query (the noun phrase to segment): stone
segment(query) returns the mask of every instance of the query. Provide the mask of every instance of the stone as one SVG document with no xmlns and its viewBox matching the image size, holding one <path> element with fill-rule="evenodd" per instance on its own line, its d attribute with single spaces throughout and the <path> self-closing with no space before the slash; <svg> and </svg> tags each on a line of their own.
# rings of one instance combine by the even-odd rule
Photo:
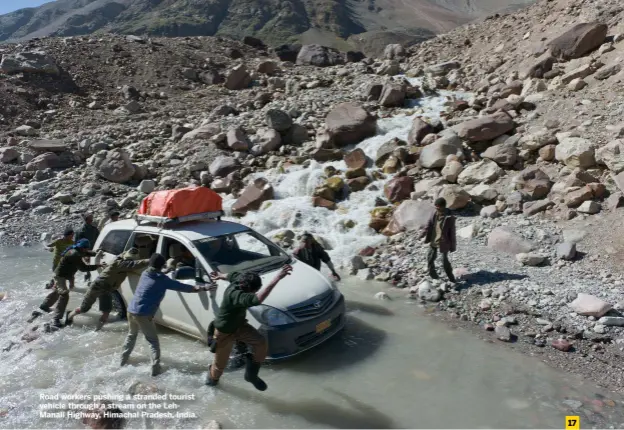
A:
<svg viewBox="0 0 624 430">
<path fill-rule="evenodd" d="M 402 201 L 410 198 L 410 195 L 414 189 L 414 183 L 412 178 L 407 176 L 397 177 L 389 181 L 384 187 L 384 194 L 388 200 L 394 203 Z"/>
<path fill-rule="evenodd" d="M 576 78 L 569 82 L 567 86 L 569 90 L 574 91 L 579 91 L 586 87 L 588 83 L 581 78 Z"/>
<path fill-rule="evenodd" d="M 511 167 L 515 165 L 517 160 L 518 152 L 517 148 L 515 146 L 506 144 L 500 144 L 489 147 L 485 152 L 481 154 L 482 159 L 483 158 L 489 159 L 495 162 L 500 166 Z"/>
<path fill-rule="evenodd" d="M 567 60 L 579 58 L 600 47 L 604 42 L 607 35 L 608 28 L 605 24 L 594 22 L 589 23 L 579 23 L 570 28 L 562 34 L 549 42 L 547 46 L 553 56 L 561 60 Z"/>
<path fill-rule="evenodd" d="M 182 137 L 182 141 L 190 140 L 195 139 L 208 140 L 219 134 L 221 131 L 219 124 L 207 124 L 187 133 Z"/>
<path fill-rule="evenodd" d="M 537 254 L 531 253 L 520 253 L 516 255 L 516 260 L 523 265 L 528 266 L 537 266 L 541 264 L 546 260 L 545 256 Z"/>
<path fill-rule="evenodd" d="M 564 201 L 567 206 L 572 208 L 577 207 L 583 203 L 593 198 L 593 194 L 592 190 L 589 186 L 585 186 L 577 190 L 567 193 L 564 197 Z"/>
<path fill-rule="evenodd" d="M 474 187 L 468 191 L 468 193 L 474 201 L 479 202 L 484 202 L 491 201 L 495 200 L 498 196 L 498 191 L 490 186 L 485 184 L 481 184 Z"/>
<path fill-rule="evenodd" d="M 374 297 L 375 299 L 380 300 L 390 300 L 390 297 L 386 294 L 388 293 L 383 292 L 379 292 L 374 295 Z"/>
<path fill-rule="evenodd" d="M 606 165 L 615 175 L 623 171 L 624 171 L 624 139 L 617 139 L 596 150 L 595 155 L 596 162 L 602 165 Z"/>
<path fill-rule="evenodd" d="M 54 212 L 53 208 L 49 206 L 42 205 L 32 209 L 32 213 L 36 215 L 40 215 L 49 214 Z"/>
<path fill-rule="evenodd" d="M 282 144 L 282 139 L 280 134 L 276 130 L 268 128 L 262 128 L 257 131 L 257 143 L 252 149 L 252 153 L 255 155 L 259 155 L 266 154 L 270 152 L 278 150 Z"/>
<path fill-rule="evenodd" d="M 232 206 L 232 214 L 239 215 L 243 215 L 251 210 L 253 211 L 258 210 L 265 201 L 274 199 L 274 190 L 271 184 L 265 178 L 259 178 L 245 188 L 240 196 Z"/>
<path fill-rule="evenodd" d="M 247 88 L 251 83 L 252 79 L 243 64 L 236 66 L 230 70 L 226 77 L 224 85 L 227 89 L 232 90 L 241 90 Z"/>
<path fill-rule="evenodd" d="M 242 129 L 238 127 L 228 130 L 226 135 L 227 143 L 228 148 L 233 151 L 237 151 L 246 152 L 250 149 L 250 143 L 247 137 Z"/>
<path fill-rule="evenodd" d="M 544 200 L 531 201 L 523 203 L 523 213 L 528 216 L 531 216 L 544 211 L 548 210 L 554 206 L 554 202 L 548 199 L 542 199 Z"/>
<path fill-rule="evenodd" d="M 99 176 L 109 181 L 119 183 L 124 183 L 130 180 L 135 173 L 135 168 L 128 153 L 121 149 L 117 148 L 110 151 L 106 151 L 105 154 L 102 158 L 98 158 L 94 165 L 96 168 Z"/>
<path fill-rule="evenodd" d="M 562 260 L 573 260 L 576 256 L 577 253 L 576 248 L 576 244 L 572 242 L 564 242 L 557 245 L 556 250 L 557 257 Z"/>
<path fill-rule="evenodd" d="M 312 202 L 313 207 L 320 207 L 325 208 L 331 210 L 335 210 L 337 206 L 335 202 L 330 200 L 325 199 L 319 196 L 313 196 L 312 201 Z"/>
<path fill-rule="evenodd" d="M 604 317 L 599 318 L 598 323 L 603 325 L 606 326 L 616 326 L 620 327 L 624 326 L 624 317 L 610 316 L 604 316 Z"/>
<path fill-rule="evenodd" d="M 403 106 L 405 100 L 406 94 L 405 88 L 401 85 L 396 83 L 389 83 L 384 85 L 381 94 L 379 98 L 379 102 L 381 106 L 386 107 L 399 107 Z"/>
<path fill-rule="evenodd" d="M 366 138 L 374 136 L 376 132 L 377 119 L 357 103 L 348 102 L 339 104 L 330 111 L 325 120 L 326 127 L 337 146 L 344 146 L 352 144 L 356 144 Z"/>
<path fill-rule="evenodd" d="M 555 158 L 567 166 L 572 168 L 579 167 L 586 169 L 595 166 L 595 148 L 592 142 L 586 139 L 575 137 L 568 137 L 561 140 L 561 142 L 556 146 Z"/>
<path fill-rule="evenodd" d="M 289 114 L 281 110 L 275 109 L 269 109 L 266 114 L 266 122 L 269 127 L 277 131 L 282 133 L 287 131 L 293 124 L 292 119 Z"/>
<path fill-rule="evenodd" d="M 624 195 L 619 192 L 615 192 L 617 193 L 613 193 L 606 199 L 607 206 L 610 210 L 614 210 L 624 206 Z"/>
<path fill-rule="evenodd" d="M 50 168 L 58 168 L 61 164 L 61 160 L 57 154 L 53 153 L 45 153 L 40 155 L 39 155 L 34 158 L 26 164 L 26 170 L 31 171 L 44 170 Z"/>
<path fill-rule="evenodd" d="M 367 89 L 365 93 L 367 96 L 367 100 L 371 101 L 375 101 L 379 100 L 380 97 L 383 90 L 383 84 L 377 83 L 370 83 L 367 87 Z"/>
<path fill-rule="evenodd" d="M 463 166 L 460 162 L 452 159 L 449 163 L 448 161 L 441 172 L 441 176 L 447 181 L 451 183 L 456 183 L 459 175 L 463 170 Z"/>
<path fill-rule="evenodd" d="M 624 192 L 624 172 L 620 172 L 620 173 L 616 175 L 614 174 L 611 175 L 612 178 L 617 186 L 618 186 L 619 190 Z"/>
<path fill-rule="evenodd" d="M 218 156 L 211 164 L 209 167 L 210 174 L 214 177 L 224 177 L 233 172 L 238 170 L 240 167 L 236 159 L 232 157 Z"/>
<path fill-rule="evenodd" d="M 30 52 L 20 52 L 12 54 L 6 53 L 2 55 L 2 60 L 0 63 L 0 72 L 7 74 L 24 73 L 33 73 L 55 75 L 60 75 L 60 69 L 52 58 L 43 51 L 32 51 Z"/>
<path fill-rule="evenodd" d="M 5 163 L 10 163 L 18 159 L 20 154 L 17 150 L 11 147 L 3 147 L 5 148 L 0 148 L 0 162 Z"/>
<path fill-rule="evenodd" d="M 280 60 L 282 61 L 294 63 L 297 61 L 297 57 L 302 48 L 302 44 L 284 44 L 277 47 L 273 48 L 273 51 Z"/>
<path fill-rule="evenodd" d="M 556 349 L 561 351 L 566 352 L 570 351 L 572 348 L 572 344 L 568 341 L 564 339 L 556 339 L 554 340 L 553 340 L 551 345 Z"/>
<path fill-rule="evenodd" d="M 418 285 L 418 297 L 423 300 L 431 302 L 439 302 L 442 298 L 442 293 L 438 289 L 433 287 L 429 281 L 424 281 Z"/>
<path fill-rule="evenodd" d="M 459 137 L 469 142 L 478 142 L 491 140 L 508 132 L 514 129 L 515 125 L 513 119 L 507 113 L 499 112 L 494 114 L 466 121 L 452 127 Z"/>
<path fill-rule="evenodd" d="M 491 183 L 504 175 L 504 171 L 494 162 L 488 159 L 485 159 L 481 161 L 467 166 L 458 176 L 457 181 L 459 184 L 464 185 L 479 183 Z"/>
<path fill-rule="evenodd" d="M 528 167 L 519 173 L 512 181 L 514 188 L 520 192 L 524 198 L 531 200 L 542 199 L 548 195 L 553 185 L 553 183 L 545 172 L 536 165 Z"/>
<path fill-rule="evenodd" d="M 619 63 L 615 63 L 606 66 L 600 69 L 594 74 L 594 78 L 598 80 L 604 80 L 619 73 L 623 69 Z"/>
<path fill-rule="evenodd" d="M 154 191 L 156 186 L 155 182 L 152 180 L 145 179 L 147 180 L 142 180 L 137 189 L 141 192 L 145 194 L 148 194 Z"/>
<path fill-rule="evenodd" d="M 451 136 L 449 137 L 443 137 L 435 141 L 434 143 L 424 146 L 420 154 L 420 164 L 424 167 L 430 169 L 443 167 L 446 163 L 447 157 L 450 155 L 456 155 L 461 158 L 463 155 L 461 140 L 456 136 Z"/>
<path fill-rule="evenodd" d="M 63 204 L 69 204 L 73 203 L 73 197 L 70 193 L 66 193 L 60 192 L 55 194 L 51 199 L 56 200 Z"/>
<path fill-rule="evenodd" d="M 257 72 L 263 74 L 270 75 L 274 75 L 279 69 L 277 65 L 274 61 L 267 60 L 262 62 L 258 64 L 257 68 Z"/>
<path fill-rule="evenodd" d="M 218 421 L 214 420 L 211 420 L 205 425 L 201 427 L 206 429 L 213 430 L 218 430 L 222 429 L 222 427 L 220 423 Z"/>
<path fill-rule="evenodd" d="M 432 125 L 427 122 L 419 117 L 415 117 L 412 121 L 407 141 L 409 145 L 420 145 L 425 136 L 434 132 L 435 131 Z"/>
<path fill-rule="evenodd" d="M 25 137 L 35 136 L 39 133 L 37 131 L 34 127 L 27 125 L 24 125 L 20 126 L 15 129 L 15 133 L 21 136 L 27 136 Z"/>
<path fill-rule="evenodd" d="M 487 246 L 490 248 L 503 253 L 515 255 L 521 253 L 528 253 L 534 249 L 534 245 L 520 236 L 504 227 L 495 227 L 488 236 Z"/>
<path fill-rule="evenodd" d="M 452 71 L 461 68 L 461 63 L 454 61 L 449 61 L 429 66 L 425 70 L 425 72 L 434 76 L 443 76 Z"/>
<path fill-rule="evenodd" d="M 362 149 L 357 148 L 345 154 L 343 158 L 345 163 L 349 169 L 361 169 L 366 167 L 368 163 L 368 159 L 366 155 Z"/>
<path fill-rule="evenodd" d="M 539 149 L 539 155 L 542 160 L 550 162 L 551 161 L 555 160 L 556 149 L 556 145 L 552 144 L 551 145 L 547 145 Z"/>
<path fill-rule="evenodd" d="M 347 185 L 349 188 L 351 192 L 356 192 L 364 190 L 371 182 L 371 179 L 366 176 L 361 176 L 350 179 L 347 180 Z"/>
<path fill-rule="evenodd" d="M 579 293 L 576 298 L 569 305 L 570 308 L 579 315 L 597 317 L 595 318 L 600 318 L 612 309 L 612 306 L 608 303 L 592 295 L 583 293 Z"/>
<path fill-rule="evenodd" d="M 453 210 L 462 209 L 466 207 L 471 201 L 471 197 L 461 186 L 457 185 L 444 185 L 437 196 L 445 199 L 447 203 L 447 208 Z"/>
<path fill-rule="evenodd" d="M 426 227 L 429 220 L 435 211 L 435 209 L 430 203 L 422 201 L 406 200 L 400 204 L 398 208 L 393 212 L 389 223 L 386 228 L 387 231 L 396 234 L 403 231 L 414 231 L 416 232 L 425 227 Z"/>
<path fill-rule="evenodd" d="M 381 145 L 378 149 L 376 153 L 375 164 L 378 167 L 382 167 L 385 162 L 400 148 L 406 145 L 406 142 L 397 138 L 393 138 L 386 142 Z"/>
<path fill-rule="evenodd" d="M 536 151 L 545 146 L 549 144 L 556 144 L 557 140 L 554 131 L 546 127 L 531 127 L 528 131 L 528 133 L 520 138 L 519 143 L 520 147 L 525 150 L 532 151 Z"/>
<path fill-rule="evenodd" d="M 343 153 L 339 150 L 325 149 L 321 148 L 316 150 L 312 152 L 311 157 L 315 160 L 319 162 L 335 161 L 339 160 L 343 158 Z"/>
<path fill-rule="evenodd" d="M 285 143 L 290 145 L 299 146 L 309 140 L 309 134 L 307 128 L 299 124 L 293 124 L 291 128 L 287 131 L 283 139 Z"/>
<path fill-rule="evenodd" d="M 498 340 L 505 342 L 511 342 L 512 338 L 512 335 L 510 329 L 504 326 L 500 326 L 498 324 L 495 328 L 495 334 Z"/>
<path fill-rule="evenodd" d="M 478 234 L 479 228 L 475 223 L 473 223 L 469 225 L 458 230 L 457 231 L 457 236 L 461 238 L 469 240 L 470 239 L 474 238 Z"/>
<path fill-rule="evenodd" d="M 63 152 L 67 150 L 67 145 L 61 140 L 39 139 L 41 140 L 35 140 L 28 143 L 28 147 L 33 150 L 37 152 L 54 152 L 58 153 Z"/>
<path fill-rule="evenodd" d="M 400 63 L 396 60 L 384 60 L 381 66 L 377 68 L 376 73 L 381 76 L 393 76 L 397 75 L 401 72 Z"/>
<path fill-rule="evenodd" d="M 590 63 L 584 64 L 567 73 L 560 77 L 561 83 L 565 84 L 569 84 L 575 81 L 580 81 L 594 73 L 594 69 Z"/>
<path fill-rule="evenodd" d="M 172 128 L 172 139 L 177 142 L 177 141 L 181 140 L 184 135 L 192 131 L 190 128 L 179 125 L 174 125 Z"/>
<path fill-rule="evenodd" d="M 296 60 L 296 64 L 301 65 L 307 65 L 319 67 L 326 67 L 344 64 L 344 58 L 338 50 L 324 46 L 313 44 L 309 45 L 303 45 L 298 54 Z"/>
<path fill-rule="evenodd" d="M 593 201 L 584 201 L 577 209 L 577 211 L 581 213 L 590 214 L 595 214 L 601 211 L 601 207 L 600 203 Z"/>
<path fill-rule="evenodd" d="M 530 58 L 520 67 L 519 76 L 520 79 L 537 78 L 542 78 L 546 72 L 550 72 L 556 60 L 551 54 L 550 52 L 544 52 L 541 56 L 536 59 Z"/>
<path fill-rule="evenodd" d="M 389 60 L 398 59 L 402 58 L 406 56 L 406 52 L 404 47 L 402 45 L 398 44 L 390 44 L 385 47 L 384 52 L 384 58 Z"/>
<path fill-rule="evenodd" d="M 490 205 L 482 208 L 480 212 L 480 216 L 484 218 L 496 218 L 501 215 L 500 214 L 496 205 Z"/>
</svg>

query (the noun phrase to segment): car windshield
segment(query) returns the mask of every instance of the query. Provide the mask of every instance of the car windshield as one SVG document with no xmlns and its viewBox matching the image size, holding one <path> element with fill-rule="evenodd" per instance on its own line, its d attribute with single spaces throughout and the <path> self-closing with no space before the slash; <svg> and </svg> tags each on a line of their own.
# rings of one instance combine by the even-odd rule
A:
<svg viewBox="0 0 624 430">
<path fill-rule="evenodd" d="M 212 267 L 222 273 L 251 270 L 262 273 L 271 270 L 284 264 L 291 258 L 267 239 L 251 230 L 228 235 L 204 238 L 193 242 L 195 246 Z"/>
</svg>

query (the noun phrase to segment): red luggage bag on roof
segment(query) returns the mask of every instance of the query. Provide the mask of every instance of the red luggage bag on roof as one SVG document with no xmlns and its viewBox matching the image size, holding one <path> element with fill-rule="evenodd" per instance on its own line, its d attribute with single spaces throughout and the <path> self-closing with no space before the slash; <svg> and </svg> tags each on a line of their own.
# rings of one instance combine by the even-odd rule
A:
<svg viewBox="0 0 624 430">
<path fill-rule="evenodd" d="M 143 199 L 138 212 L 139 215 L 144 215 L 162 217 L 173 219 L 208 212 L 218 212 L 222 210 L 222 198 L 214 191 L 206 187 L 189 187 L 184 189 L 166 190 L 153 192 Z"/>
</svg>

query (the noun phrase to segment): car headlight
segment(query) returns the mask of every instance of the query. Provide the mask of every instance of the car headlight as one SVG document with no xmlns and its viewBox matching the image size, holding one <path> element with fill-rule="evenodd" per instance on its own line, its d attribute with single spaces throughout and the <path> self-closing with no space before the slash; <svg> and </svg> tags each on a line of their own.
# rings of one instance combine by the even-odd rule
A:
<svg viewBox="0 0 624 430">
<path fill-rule="evenodd" d="M 279 310 L 275 308 L 268 306 L 264 305 L 261 305 L 249 308 L 250 313 L 260 322 L 269 326 L 278 326 L 283 325 L 290 324 L 295 322 L 290 316 Z"/>
</svg>

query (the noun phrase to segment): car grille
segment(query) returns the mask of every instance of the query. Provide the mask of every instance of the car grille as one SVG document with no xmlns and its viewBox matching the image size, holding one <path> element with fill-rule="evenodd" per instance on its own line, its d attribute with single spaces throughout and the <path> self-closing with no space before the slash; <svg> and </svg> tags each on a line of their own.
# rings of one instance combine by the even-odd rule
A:
<svg viewBox="0 0 624 430">
<path fill-rule="evenodd" d="M 321 296 L 318 296 L 306 302 L 288 308 L 288 311 L 294 316 L 299 319 L 307 319 L 321 315 L 326 312 L 328 308 L 332 305 L 333 299 L 333 290 Z"/>
<path fill-rule="evenodd" d="M 320 340 L 336 330 L 340 324 L 342 316 L 343 315 L 339 315 L 331 321 L 331 325 L 324 331 L 320 333 L 310 332 L 296 338 L 295 341 L 296 345 L 300 348 L 305 348 L 314 344 Z"/>
</svg>

